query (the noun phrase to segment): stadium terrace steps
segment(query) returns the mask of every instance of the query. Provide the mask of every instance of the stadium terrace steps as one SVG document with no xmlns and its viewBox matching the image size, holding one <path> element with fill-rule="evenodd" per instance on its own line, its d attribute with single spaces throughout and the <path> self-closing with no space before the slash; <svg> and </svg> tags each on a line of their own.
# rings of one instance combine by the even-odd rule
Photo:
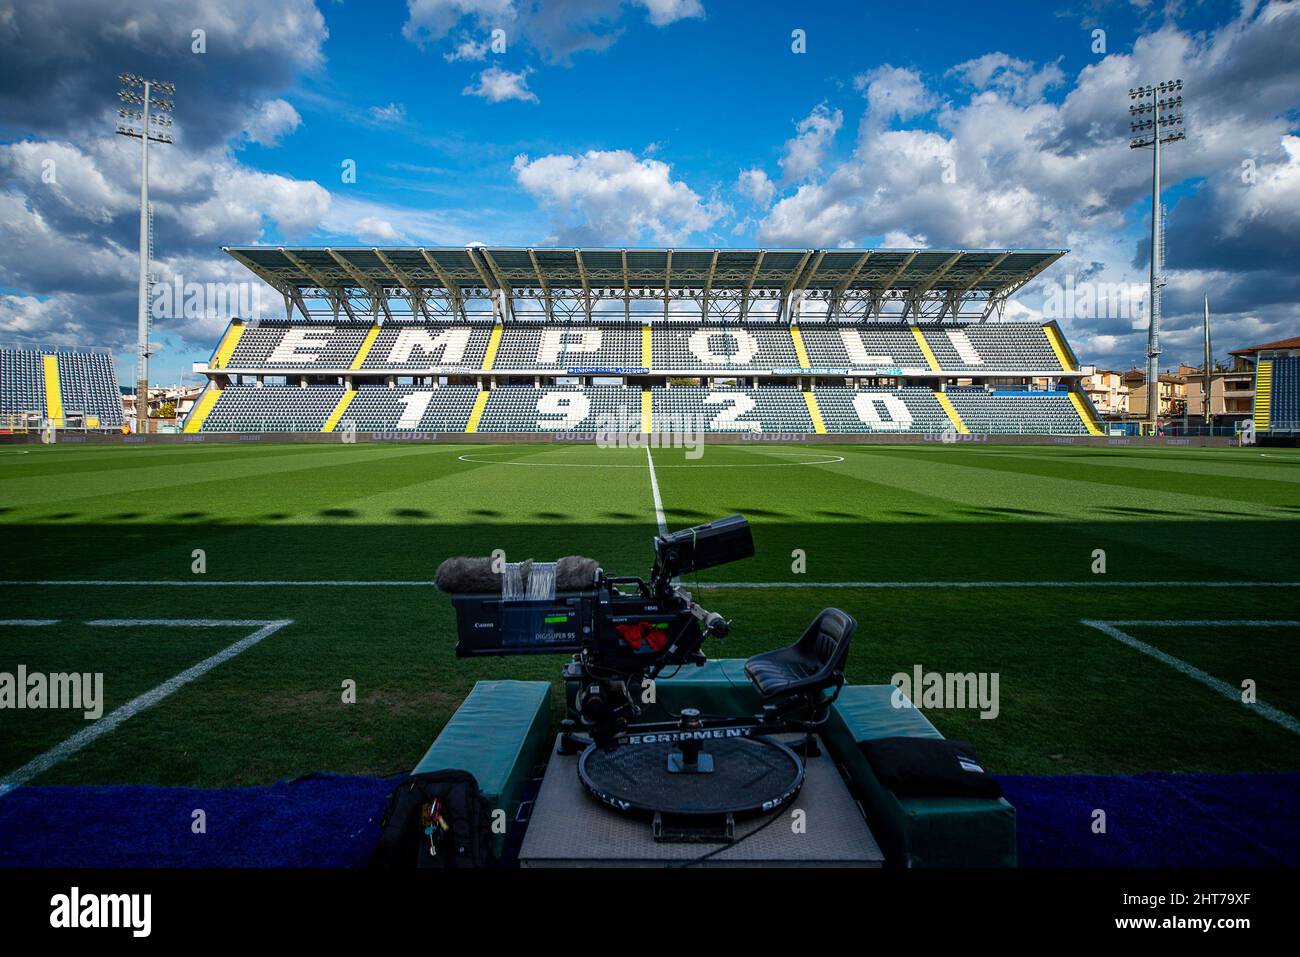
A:
<svg viewBox="0 0 1300 957">
<path fill-rule="evenodd" d="M 244 323 L 234 319 L 228 327 L 212 357 L 212 367 L 216 369 L 225 369 L 229 364 L 232 356 L 243 334 L 245 327 Z"/>
<path fill-rule="evenodd" d="M 213 385 L 209 385 L 192 408 L 190 413 L 185 422 L 183 432 L 189 434 L 197 433 L 202 429 L 208 416 L 221 396 L 222 390 Z"/>
<path fill-rule="evenodd" d="M 940 367 L 932 348 L 921 329 L 914 325 L 910 327 L 918 347 L 926 362 L 928 368 L 932 371 L 939 371 Z"/>
<path fill-rule="evenodd" d="M 771 319 L 702 322 L 603 319 L 593 322 L 485 321 L 293 322 L 231 323 L 213 361 L 228 376 L 285 376 L 289 385 L 269 384 L 259 392 L 241 384 L 221 395 L 200 427 L 206 431 L 336 431 L 347 422 L 366 430 L 477 432 L 638 431 L 686 429 L 722 433 L 975 432 L 1097 434 L 1094 419 L 1064 392 L 1034 394 L 942 388 L 942 379 L 1007 377 L 1012 382 L 1073 373 L 1070 351 L 1055 327 L 1031 323 L 971 323 L 840 322 L 812 318 L 795 326 Z M 863 376 L 896 380 L 876 387 L 825 384 L 825 380 Z M 477 379 L 464 385 L 438 384 L 457 374 Z M 622 384 L 597 384 L 586 376 L 619 376 Z M 700 377 L 700 384 L 670 384 L 673 377 Z M 553 381 L 563 374 L 585 377 L 579 382 Z M 658 381 L 637 381 L 637 375 L 659 376 Z"/>
<path fill-rule="evenodd" d="M 585 387 L 551 387 L 536 390 L 530 386 L 505 386 L 486 392 L 481 415 L 473 430 L 480 432 L 593 432 L 597 431 L 636 432 L 640 423 L 644 401 L 640 389 L 606 385 Z"/>
<path fill-rule="evenodd" d="M 473 433 L 477 432 L 489 397 L 489 392 L 485 390 L 477 392 L 473 401 L 472 409 L 467 421 L 465 429 L 465 433 Z"/>
<path fill-rule="evenodd" d="M 1095 409 L 1085 397 L 1072 388 L 1069 393 L 1070 399 L 1090 435 L 1098 436 L 1105 434 L 1100 426 L 1095 413 Z"/>
<path fill-rule="evenodd" d="M 487 344 L 483 361 L 483 369 L 486 371 L 493 368 L 500 346 L 503 336 L 503 325 L 497 324 L 492 327 L 489 339 Z"/>
<path fill-rule="evenodd" d="M 1052 349 L 1062 369 L 1066 371 L 1074 371 L 1074 365 L 1071 361 L 1069 348 L 1054 321 L 1042 327 Z"/>
<path fill-rule="evenodd" d="M 347 390 L 342 396 L 322 427 L 321 431 L 328 433 L 333 432 L 358 393 L 354 390 Z"/>
<path fill-rule="evenodd" d="M 320 432 L 345 392 L 342 386 L 315 386 L 308 388 L 268 385 L 263 387 L 233 386 L 221 391 L 201 424 L 204 431 L 232 432 Z"/>
<path fill-rule="evenodd" d="M 804 370 L 857 370 L 917 375 L 1024 373 L 1048 375 L 1072 371 L 1067 345 L 1049 339 L 1053 329 L 1032 323 L 937 324 L 873 323 L 841 324 L 807 322 L 796 327 L 770 321 L 647 324 L 636 322 L 511 323 L 390 321 L 379 326 L 365 322 L 231 323 L 212 359 L 213 371 L 417 372 L 421 371 L 529 373 L 575 369 L 643 370 L 671 374 L 719 372 L 764 376 L 778 369 L 788 374 Z"/>
<path fill-rule="evenodd" d="M 64 418 L 62 395 L 59 379 L 59 370 L 58 357 L 52 353 L 42 357 L 45 392 L 45 403 L 48 417 L 53 420 L 58 421 Z"/>
<path fill-rule="evenodd" d="M 796 325 L 791 325 L 790 332 L 792 342 L 798 362 L 799 368 L 803 369 L 807 369 L 811 368 L 810 362 L 807 350 L 803 341 L 801 329 Z"/>
<path fill-rule="evenodd" d="M 436 388 L 408 386 L 389 387 L 381 385 L 360 386 L 337 425 L 350 425 L 360 431 L 368 432 L 413 431 L 462 433 L 471 431 L 471 414 L 478 396 L 487 396 L 472 385 L 449 385 Z"/>
<path fill-rule="evenodd" d="M 31 427 L 33 419 L 49 419 L 59 427 L 84 425 L 89 428 L 120 427 L 123 421 L 122 400 L 112 356 L 108 354 L 64 351 L 37 351 L 18 349 L 0 349 L 0 426 L 7 429 Z"/>
<path fill-rule="evenodd" d="M 779 387 L 747 388 L 708 388 L 692 386 L 675 386 L 671 388 L 652 388 L 654 431 L 686 431 L 760 433 L 813 433 L 815 428 L 808 405 L 799 390 Z"/>
<path fill-rule="evenodd" d="M 1271 361 L 1269 389 L 1270 393 L 1269 405 L 1270 413 L 1268 428 L 1272 430 L 1284 429 L 1292 431 L 1300 430 L 1300 356 L 1275 357 Z"/>
<path fill-rule="evenodd" d="M 971 432 L 993 434 L 1088 434 L 1088 429 L 1067 392 L 991 392 L 982 388 L 949 389 L 947 395 L 957 413 Z"/>
<path fill-rule="evenodd" d="M 349 367 L 352 370 L 358 370 L 362 368 L 381 330 L 380 325 L 374 324 L 370 329 L 363 340 L 356 355 L 353 359 Z"/>
<path fill-rule="evenodd" d="M 982 388 L 950 389 L 946 394 L 924 386 L 876 389 L 821 386 L 808 390 L 770 386 L 756 388 L 683 386 L 663 387 L 505 385 L 481 392 L 475 385 L 401 386 L 368 385 L 349 391 L 337 386 L 285 386 L 210 388 L 201 398 L 185 427 L 187 431 L 336 431 L 345 424 L 362 431 L 483 432 L 660 432 L 853 434 L 857 433 L 960 434 L 1098 434 L 1075 395 L 1067 392 L 990 392 Z"/>
<path fill-rule="evenodd" d="M 811 391 L 805 391 L 803 395 L 808 411 L 814 427 L 814 431 L 818 434 L 827 434 L 826 426 L 815 396 Z"/>
<path fill-rule="evenodd" d="M 1267 431 L 1270 426 L 1270 414 L 1271 410 L 1273 359 L 1259 359 L 1257 366 L 1255 380 L 1255 388 L 1253 414 L 1253 424 L 1257 431 Z"/>
<path fill-rule="evenodd" d="M 955 408 L 951 400 L 943 392 L 936 392 L 935 397 L 948 417 L 953 428 L 960 434 L 969 434 L 970 431 Z"/>
</svg>

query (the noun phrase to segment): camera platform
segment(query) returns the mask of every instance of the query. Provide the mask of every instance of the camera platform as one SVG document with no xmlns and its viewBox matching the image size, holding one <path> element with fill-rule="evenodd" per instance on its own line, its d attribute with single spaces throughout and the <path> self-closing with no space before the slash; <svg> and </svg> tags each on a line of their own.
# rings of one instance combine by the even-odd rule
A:
<svg viewBox="0 0 1300 957">
<path fill-rule="evenodd" d="M 682 742 L 660 741 L 621 747 L 610 752 L 591 746 L 579 757 L 578 776 L 592 796 L 619 812 L 642 816 L 657 815 L 656 839 L 694 841 L 716 836 L 721 841 L 734 834 L 734 820 L 784 808 L 798 793 L 804 779 L 804 765 L 788 746 L 765 737 L 730 737 L 707 741 L 706 750 L 685 751 Z"/>
<path fill-rule="evenodd" d="M 557 736 L 520 848 L 519 864 L 526 867 L 641 866 L 651 867 L 698 862 L 708 867 L 881 867 L 884 856 L 827 749 L 805 760 L 802 785 L 793 799 L 774 812 L 733 816 L 734 841 L 706 833 L 694 839 L 656 840 L 653 813 L 626 814 L 595 800 L 577 771 L 581 756 L 564 753 Z M 660 813 L 659 824 L 666 831 L 691 831 L 698 822 L 710 828 L 712 823 Z M 783 735 L 771 742 L 788 751 L 802 740 L 802 735 Z M 618 748 L 613 754 L 639 750 L 635 746 Z M 664 760 L 664 777 L 668 777 L 666 751 L 658 756 Z M 697 776 L 696 780 L 713 778 L 717 773 Z M 723 755 L 716 752 L 720 771 Z M 792 812 L 802 812 L 797 822 Z M 643 795 L 640 782 L 634 788 Z"/>
</svg>

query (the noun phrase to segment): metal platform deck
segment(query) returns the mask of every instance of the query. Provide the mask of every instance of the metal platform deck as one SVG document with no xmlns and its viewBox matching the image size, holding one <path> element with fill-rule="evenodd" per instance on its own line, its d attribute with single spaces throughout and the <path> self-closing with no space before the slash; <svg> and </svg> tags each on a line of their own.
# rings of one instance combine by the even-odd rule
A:
<svg viewBox="0 0 1300 957">
<path fill-rule="evenodd" d="M 626 816 L 598 803 L 583 787 L 577 775 L 577 757 L 561 755 L 554 745 L 519 853 L 519 864 L 526 867 L 661 867 L 686 864 L 721 847 L 725 848 L 698 865 L 712 867 L 881 867 L 884 857 L 852 796 L 830 757 L 826 753 L 808 760 L 804 786 L 789 807 L 778 812 L 787 822 L 776 821 L 749 839 L 745 837 L 769 821 L 768 815 L 736 822 L 737 843 L 732 845 L 664 843 L 654 842 L 649 819 Z M 794 833 L 792 812 L 805 812 L 806 831 Z"/>
</svg>

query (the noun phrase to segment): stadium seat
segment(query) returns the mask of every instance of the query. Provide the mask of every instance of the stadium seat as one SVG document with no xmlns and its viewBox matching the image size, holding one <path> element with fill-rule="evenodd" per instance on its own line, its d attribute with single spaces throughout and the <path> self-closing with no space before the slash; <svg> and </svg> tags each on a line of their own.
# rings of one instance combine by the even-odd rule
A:
<svg viewBox="0 0 1300 957">
<path fill-rule="evenodd" d="M 1300 356 L 1272 358 L 1272 374 L 1269 425 L 1272 431 L 1300 431 Z"/>
<path fill-rule="evenodd" d="M 991 373 L 1017 371 L 1062 371 L 1061 363 L 1041 326 L 1035 323 L 990 322 L 965 325 L 925 325 L 919 326 L 941 369 L 945 372 Z"/>
<path fill-rule="evenodd" d="M 530 386 L 510 385 L 490 391 L 477 430 L 481 432 L 531 432 L 600 431 L 619 432 L 640 430 L 641 390 L 620 386 L 593 386 L 585 388 L 552 386 L 536 389 Z"/>
<path fill-rule="evenodd" d="M 778 433 L 814 432 L 813 422 L 802 394 L 798 389 L 778 386 L 756 388 L 676 386 L 652 389 L 654 432 L 679 431 Z"/>
<path fill-rule="evenodd" d="M 1013 434 L 1088 434 L 1088 430 L 1066 392 L 994 392 L 981 388 L 949 388 L 946 394 L 967 428 L 974 433 Z"/>
<path fill-rule="evenodd" d="M 435 388 L 370 386 L 361 387 L 344 413 L 337 429 L 350 424 L 360 431 L 397 431 L 464 432 L 479 389 L 472 385 L 447 385 Z"/>
<path fill-rule="evenodd" d="M 740 373 L 766 371 L 776 368 L 798 368 L 800 363 L 796 355 L 789 327 L 774 323 L 720 324 L 674 323 L 653 325 L 652 330 L 652 368 L 656 371 L 684 372 L 693 370 L 724 371 Z"/>
<path fill-rule="evenodd" d="M 873 369 L 889 368 L 927 370 L 929 366 L 909 327 L 905 324 L 863 323 L 836 325 L 819 323 L 815 324 L 801 324 L 800 330 L 812 368 Z"/>
<path fill-rule="evenodd" d="M 316 386 L 308 388 L 268 385 L 263 387 L 233 386 L 224 390 L 203 424 L 202 432 L 319 432 L 345 392 L 342 386 Z"/>
<path fill-rule="evenodd" d="M 58 384 L 65 420 L 76 421 L 89 417 L 97 419 L 101 427 L 120 427 L 123 420 L 121 393 L 112 356 L 107 353 L 94 353 L 58 350 L 50 351 L 3 349 L 0 353 L 0 426 L 31 416 L 39 418 L 47 415 L 47 384 L 45 380 L 45 358 L 52 355 L 57 360 Z"/>
<path fill-rule="evenodd" d="M 842 387 L 818 387 L 813 390 L 828 433 L 919 433 L 938 434 L 950 427 L 951 423 L 931 388 L 924 386 L 910 386 L 894 389 L 853 389 Z"/>
<path fill-rule="evenodd" d="M 640 323 L 578 323 L 567 325 L 525 323 L 521 322 L 505 326 L 494 364 L 497 369 L 538 370 L 563 370 L 573 368 L 642 368 Z"/>
<path fill-rule="evenodd" d="M 247 324 L 225 368 L 230 369 L 338 370 L 348 368 L 372 326 L 368 323 L 294 323 L 264 321 Z"/>
</svg>

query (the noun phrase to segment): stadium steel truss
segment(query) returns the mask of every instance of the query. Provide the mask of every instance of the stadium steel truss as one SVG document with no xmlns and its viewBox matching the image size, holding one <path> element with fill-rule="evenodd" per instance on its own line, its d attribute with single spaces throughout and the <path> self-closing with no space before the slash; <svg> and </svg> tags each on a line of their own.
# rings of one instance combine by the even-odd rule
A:
<svg viewBox="0 0 1300 957">
<path fill-rule="evenodd" d="M 1065 254 L 1065 250 L 835 250 L 530 248 L 474 246 L 460 248 L 295 248 L 254 246 L 224 249 L 283 296 L 288 317 L 296 309 L 304 319 L 423 317 L 471 319 L 476 310 L 504 322 L 531 315 L 548 321 L 595 320 L 599 315 L 645 318 L 647 305 L 656 303 L 665 320 L 686 309 L 705 322 L 773 316 L 779 321 L 797 322 L 812 303 L 824 303 L 822 310 L 829 319 L 937 321 L 970 318 L 985 320 L 1002 309 L 1008 298 Z"/>
<path fill-rule="evenodd" d="M 1084 372 L 1056 323 L 999 321 L 1008 299 L 1064 254 L 1063 250 L 739 250 L 491 248 L 340 248 L 228 247 L 227 251 L 284 297 L 285 319 L 234 319 L 208 361 L 194 366 L 210 383 L 185 424 L 186 432 L 276 431 L 280 432 L 387 431 L 534 433 L 621 431 L 664 432 L 685 421 L 714 433 L 1035 433 L 1099 434 L 1099 420 L 1077 383 Z"/>
</svg>

